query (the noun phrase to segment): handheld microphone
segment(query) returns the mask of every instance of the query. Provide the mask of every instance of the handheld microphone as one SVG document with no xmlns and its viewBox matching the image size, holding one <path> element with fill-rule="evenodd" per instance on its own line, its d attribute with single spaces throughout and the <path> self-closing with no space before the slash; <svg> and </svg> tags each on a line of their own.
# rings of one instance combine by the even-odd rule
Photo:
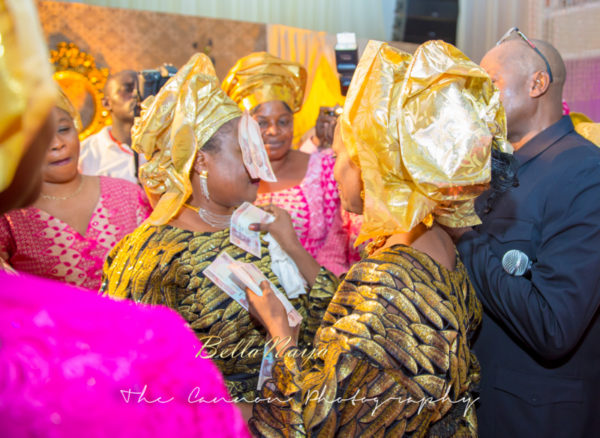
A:
<svg viewBox="0 0 600 438">
<path fill-rule="evenodd" d="M 513 249 L 506 252 L 502 258 L 502 265 L 504 270 L 509 274 L 515 276 L 522 276 L 531 268 L 532 264 L 527 255 L 523 252 L 519 250 Z"/>
</svg>

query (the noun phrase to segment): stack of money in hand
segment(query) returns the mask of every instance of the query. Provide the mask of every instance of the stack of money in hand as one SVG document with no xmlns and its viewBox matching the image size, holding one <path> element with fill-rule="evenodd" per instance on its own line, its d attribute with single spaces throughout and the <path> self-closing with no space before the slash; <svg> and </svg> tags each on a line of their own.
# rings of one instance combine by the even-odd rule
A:
<svg viewBox="0 0 600 438">
<path fill-rule="evenodd" d="M 247 288 L 258 295 L 262 296 L 260 285 L 263 281 L 267 281 L 269 285 L 286 310 L 290 327 L 296 327 L 301 323 L 302 317 L 289 301 L 273 283 L 269 281 L 255 265 L 235 260 L 224 251 L 203 271 L 204 275 L 216 284 L 223 291 L 247 310 L 249 308 L 245 290 Z M 260 390 L 264 384 L 271 376 L 275 359 L 274 346 L 267 343 L 264 348 L 257 388 Z M 290 340 L 280 340 L 285 342 Z"/>
<path fill-rule="evenodd" d="M 202 273 L 207 277 L 228 295 L 248 311 L 248 304 L 246 296 L 245 288 L 249 288 L 254 293 L 262 297 L 262 292 L 260 285 L 263 281 L 267 281 L 271 288 L 286 310 L 290 327 L 295 327 L 302 321 L 302 317 L 285 296 L 273 283 L 269 281 L 255 265 L 234 260 L 230 255 L 223 251 Z"/>
<path fill-rule="evenodd" d="M 270 182 L 276 182 L 277 180 L 272 169 L 262 138 L 258 123 L 245 111 L 240 121 L 238 132 L 238 138 L 242 153 L 244 164 L 249 173 L 251 178 L 264 180 Z"/>
<path fill-rule="evenodd" d="M 274 220 L 274 216 L 257 207 L 252 204 L 246 202 L 234 211 L 231 219 L 230 236 L 231 243 L 252 254 L 260 258 L 261 256 L 261 250 L 260 235 L 258 231 L 253 231 L 249 229 L 249 225 L 253 223 L 269 223 Z"/>
</svg>

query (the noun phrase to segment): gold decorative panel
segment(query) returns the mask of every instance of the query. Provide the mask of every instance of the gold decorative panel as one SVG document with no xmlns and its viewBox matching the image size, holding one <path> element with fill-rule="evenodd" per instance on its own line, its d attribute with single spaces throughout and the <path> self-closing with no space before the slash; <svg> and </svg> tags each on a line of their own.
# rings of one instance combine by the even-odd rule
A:
<svg viewBox="0 0 600 438">
<path fill-rule="evenodd" d="M 80 141 L 92 135 L 111 123 L 109 112 L 102 105 L 103 90 L 108 74 L 108 69 L 98 69 L 92 56 L 82 51 L 73 43 L 60 42 L 56 49 L 50 51 L 51 61 L 55 68 L 54 78 L 79 112 L 83 128 L 79 135 Z"/>
<path fill-rule="evenodd" d="M 155 68 L 164 63 L 170 63 L 179 68 L 195 53 L 201 51 L 208 51 L 215 64 L 216 71 L 220 78 L 224 77 L 231 66 L 241 57 L 255 51 L 266 50 L 266 26 L 261 24 L 155 12 L 93 6 L 76 3 L 68 3 L 52 1 L 37 1 L 41 23 L 51 49 L 61 42 L 73 43 L 81 50 L 91 55 L 95 60 L 98 66 L 108 68 L 111 73 L 126 69 L 140 70 Z"/>
</svg>

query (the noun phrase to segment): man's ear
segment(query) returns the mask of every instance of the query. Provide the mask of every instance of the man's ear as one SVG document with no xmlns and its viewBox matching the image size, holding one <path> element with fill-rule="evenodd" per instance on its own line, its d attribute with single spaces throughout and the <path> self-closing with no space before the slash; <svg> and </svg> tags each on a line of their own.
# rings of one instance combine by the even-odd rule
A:
<svg viewBox="0 0 600 438">
<path fill-rule="evenodd" d="M 109 111 L 111 111 L 110 99 L 109 101 L 108 97 L 104 96 L 101 101 L 103 106 Z"/>
<path fill-rule="evenodd" d="M 530 97 L 535 98 L 539 97 L 543 95 L 548 91 L 550 84 L 550 79 L 548 73 L 545 71 L 537 71 L 533 76 L 533 82 L 530 91 Z"/>
</svg>

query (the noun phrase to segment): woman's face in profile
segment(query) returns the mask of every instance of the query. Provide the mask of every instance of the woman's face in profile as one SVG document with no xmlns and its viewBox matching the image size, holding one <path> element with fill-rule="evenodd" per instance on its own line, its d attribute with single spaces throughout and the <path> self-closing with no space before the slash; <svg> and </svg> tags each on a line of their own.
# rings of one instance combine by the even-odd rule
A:
<svg viewBox="0 0 600 438">
<path fill-rule="evenodd" d="M 253 112 L 252 115 L 259 125 L 264 143 L 270 160 L 273 161 L 279 160 L 285 157 L 291 148 L 293 139 L 293 114 L 287 106 L 281 101 L 271 101 L 260 104 Z"/>
<path fill-rule="evenodd" d="M 45 182 L 56 183 L 62 183 L 70 181 L 78 175 L 78 162 L 80 145 L 77 131 L 74 125 L 73 120 L 67 112 L 55 106 L 53 110 L 57 122 L 54 136 L 47 151 L 45 161 L 43 168 L 43 178 Z"/>
<path fill-rule="evenodd" d="M 211 201 L 226 207 L 236 207 L 245 202 L 255 202 L 260 179 L 252 179 L 246 169 L 238 139 L 238 130 L 240 118 L 235 118 L 222 125 L 215 135 L 219 136 L 219 145 L 215 150 L 206 153 L 206 169 L 208 173 L 208 188 Z"/>
<path fill-rule="evenodd" d="M 336 158 L 334 168 L 334 176 L 337 183 L 342 207 L 347 211 L 358 214 L 362 214 L 363 210 L 363 201 L 361 195 L 363 188 L 360 169 L 351 159 L 342 141 L 340 129 L 340 125 L 338 122 L 333 138 L 332 148 Z"/>
</svg>

